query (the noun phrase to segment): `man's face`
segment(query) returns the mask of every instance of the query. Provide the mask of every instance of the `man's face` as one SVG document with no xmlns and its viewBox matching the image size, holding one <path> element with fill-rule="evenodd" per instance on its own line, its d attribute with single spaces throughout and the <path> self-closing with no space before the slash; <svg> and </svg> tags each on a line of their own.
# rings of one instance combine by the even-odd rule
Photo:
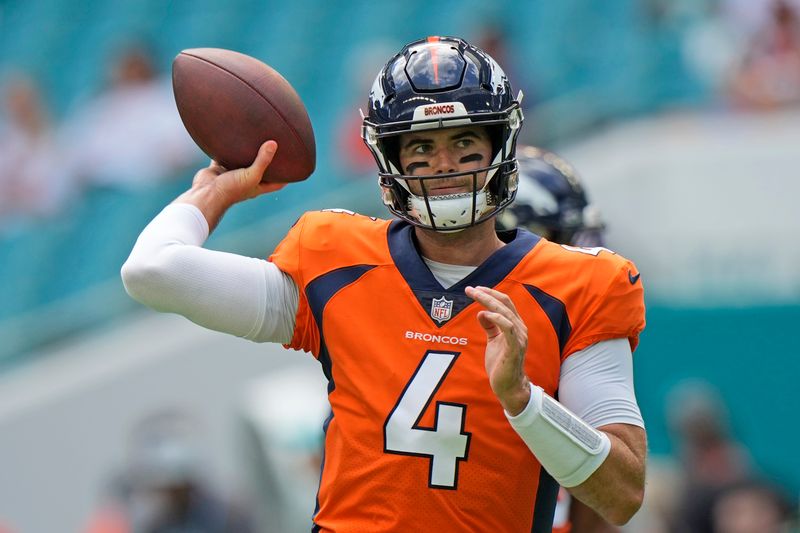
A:
<svg viewBox="0 0 800 533">
<path fill-rule="evenodd" d="M 488 166 L 491 161 L 492 143 L 485 128 L 478 126 L 467 126 L 443 129 L 422 131 L 400 135 L 399 158 L 403 173 L 413 176 L 424 176 L 469 171 Z M 472 175 L 467 175 L 438 179 L 425 179 L 425 190 L 429 196 L 448 195 L 472 191 Z M 422 186 L 418 180 L 407 180 L 412 193 L 418 196 L 422 196 Z M 486 172 L 478 174 L 478 188 L 482 187 L 486 178 Z"/>
</svg>

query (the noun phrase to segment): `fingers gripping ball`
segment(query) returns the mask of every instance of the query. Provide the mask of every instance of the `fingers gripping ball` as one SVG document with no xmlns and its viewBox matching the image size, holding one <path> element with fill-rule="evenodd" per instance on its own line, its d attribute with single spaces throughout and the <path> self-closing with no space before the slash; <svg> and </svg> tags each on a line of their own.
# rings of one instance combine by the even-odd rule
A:
<svg viewBox="0 0 800 533">
<path fill-rule="evenodd" d="M 173 61 L 172 77 L 175 100 L 181 119 L 192 138 L 205 153 L 227 169 L 244 168 L 252 163 L 262 143 L 268 140 L 276 140 L 279 148 L 274 159 L 263 175 L 262 181 L 284 183 L 307 179 L 315 169 L 316 153 L 314 133 L 305 106 L 292 86 L 275 70 L 253 57 L 229 50 L 212 48 L 197 48 L 182 51 Z"/>
</svg>

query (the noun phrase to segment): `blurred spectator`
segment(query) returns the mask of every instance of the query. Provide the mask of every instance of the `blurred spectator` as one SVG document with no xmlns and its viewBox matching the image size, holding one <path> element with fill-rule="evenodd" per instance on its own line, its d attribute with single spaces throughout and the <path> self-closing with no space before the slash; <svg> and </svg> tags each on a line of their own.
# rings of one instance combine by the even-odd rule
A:
<svg viewBox="0 0 800 533">
<path fill-rule="evenodd" d="M 768 484 L 757 482 L 744 482 L 727 487 L 716 499 L 711 510 L 713 527 L 713 533 L 787 533 L 791 531 L 790 520 L 790 507 L 782 494 L 776 489 Z"/>
<path fill-rule="evenodd" d="M 4 226 L 15 219 L 53 215 L 63 206 L 72 191 L 73 181 L 63 165 L 62 154 L 57 143 L 46 106 L 33 79 L 23 74 L 13 74 L 6 79 L 2 91 L 4 120 L 0 120 L 0 225 Z"/>
<path fill-rule="evenodd" d="M 687 533 L 712 532 L 712 507 L 717 496 L 726 488 L 751 478 L 752 472 L 750 458 L 746 449 L 732 437 L 728 423 L 728 415 L 722 400 L 715 389 L 706 383 L 693 381 L 680 384 L 674 388 L 668 397 L 667 419 L 676 440 L 678 457 L 680 462 L 680 485 L 672 527 L 674 532 Z"/>
<path fill-rule="evenodd" d="M 165 412 L 149 417 L 134 429 L 126 465 L 120 476 L 114 481 L 109 500 L 90 520 L 86 533 L 249 533 L 253 530 L 249 514 L 241 507 L 223 499 L 204 478 L 205 472 L 189 419 L 179 413 Z"/>
<path fill-rule="evenodd" d="M 731 436 L 726 408 L 716 389 L 704 381 L 691 380 L 676 385 L 666 397 L 666 418 L 675 446 L 674 457 L 650 456 L 648 460 L 645 498 L 641 509 L 624 528 L 625 532 L 670 533 L 715 533 L 715 507 L 718 497 L 731 487 L 750 482 L 754 478 L 748 451 Z"/>
<path fill-rule="evenodd" d="M 695 10 L 688 18 L 691 20 L 683 38 L 683 54 L 688 67 L 712 97 L 723 96 L 730 85 L 737 69 L 747 40 L 741 26 L 728 11 L 726 4 L 723 0 L 704 0 L 697 3 Z"/>
<path fill-rule="evenodd" d="M 75 112 L 66 123 L 64 134 L 70 148 L 70 163 L 78 177 L 89 184 L 135 189 L 147 187 L 172 176 L 196 164 L 202 153 L 193 142 L 183 126 L 175 105 L 170 80 L 158 76 L 154 66 L 154 55 L 142 44 L 126 47 L 116 58 L 110 69 L 110 86 L 96 98 Z"/>
<path fill-rule="evenodd" d="M 772 3 L 771 17 L 763 30 L 757 32 L 744 55 L 741 65 L 733 80 L 732 91 L 735 102 L 746 107 L 768 109 L 800 102 L 800 20 L 796 7 L 785 0 L 777 0 Z"/>
</svg>

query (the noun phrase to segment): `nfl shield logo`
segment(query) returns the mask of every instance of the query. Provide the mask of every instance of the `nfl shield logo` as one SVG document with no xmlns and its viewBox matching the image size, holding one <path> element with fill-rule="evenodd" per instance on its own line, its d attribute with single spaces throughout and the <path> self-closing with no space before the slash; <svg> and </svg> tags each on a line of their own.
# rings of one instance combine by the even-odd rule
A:
<svg viewBox="0 0 800 533">
<path fill-rule="evenodd" d="M 432 318 L 440 323 L 442 323 L 450 319 L 452 310 L 453 302 L 452 300 L 447 300 L 444 296 L 438 299 L 433 299 L 430 314 Z"/>
</svg>

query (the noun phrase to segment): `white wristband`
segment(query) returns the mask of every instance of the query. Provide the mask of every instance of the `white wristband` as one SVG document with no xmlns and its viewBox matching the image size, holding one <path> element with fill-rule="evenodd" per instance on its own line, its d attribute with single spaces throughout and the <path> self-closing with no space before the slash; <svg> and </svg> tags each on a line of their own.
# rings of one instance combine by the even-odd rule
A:
<svg viewBox="0 0 800 533">
<path fill-rule="evenodd" d="M 607 435 L 593 428 L 548 395 L 539 387 L 531 384 L 531 398 L 525 409 L 516 416 L 506 415 L 510 423 L 542 465 L 560 485 L 569 488 L 581 484 L 595 472 L 610 453 L 611 443 Z"/>
</svg>

